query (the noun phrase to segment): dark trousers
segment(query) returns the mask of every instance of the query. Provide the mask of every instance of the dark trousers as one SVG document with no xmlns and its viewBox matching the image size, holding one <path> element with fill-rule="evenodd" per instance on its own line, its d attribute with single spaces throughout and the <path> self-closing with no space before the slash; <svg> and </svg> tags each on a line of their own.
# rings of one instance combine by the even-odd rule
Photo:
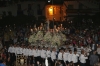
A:
<svg viewBox="0 0 100 66">
<path fill-rule="evenodd" d="M 68 61 L 67 62 L 66 60 L 65 65 L 68 65 Z"/>
<path fill-rule="evenodd" d="M 61 62 L 63 65 L 64 66 L 65 66 L 65 64 L 63 60 L 61 60 Z"/>
<path fill-rule="evenodd" d="M 39 55 L 37 58 L 37 61 L 41 62 L 41 57 Z"/>
<path fill-rule="evenodd" d="M 45 63 L 45 58 L 41 58 L 42 63 Z"/>
<path fill-rule="evenodd" d="M 53 62 L 52 60 L 51 66 L 55 66 L 56 59 L 55 58 Z"/>
<path fill-rule="evenodd" d="M 10 57 L 11 59 L 11 65 L 13 66 L 15 61 L 16 61 L 16 58 L 15 53 L 11 53 Z"/>
<path fill-rule="evenodd" d="M 51 57 L 46 58 L 48 59 L 48 62 L 49 66 L 51 66 L 52 61 L 51 58 Z"/>
<path fill-rule="evenodd" d="M 84 63 L 80 63 L 80 66 L 86 66 L 86 64 Z"/>
<path fill-rule="evenodd" d="M 13 62 L 16 61 L 16 57 L 15 53 L 12 53 L 12 60 Z"/>
<path fill-rule="evenodd" d="M 33 64 L 33 56 L 28 56 L 27 63 L 29 64 Z"/>
<path fill-rule="evenodd" d="M 35 66 L 37 63 L 38 57 L 34 57 L 35 61 Z"/>
<path fill-rule="evenodd" d="M 100 54 L 98 54 L 99 60 L 100 62 Z"/>
<path fill-rule="evenodd" d="M 78 64 L 79 63 L 74 63 L 74 66 L 77 66 Z"/>
<path fill-rule="evenodd" d="M 51 63 L 51 59 L 52 58 L 48 57 L 48 63 Z"/>
</svg>

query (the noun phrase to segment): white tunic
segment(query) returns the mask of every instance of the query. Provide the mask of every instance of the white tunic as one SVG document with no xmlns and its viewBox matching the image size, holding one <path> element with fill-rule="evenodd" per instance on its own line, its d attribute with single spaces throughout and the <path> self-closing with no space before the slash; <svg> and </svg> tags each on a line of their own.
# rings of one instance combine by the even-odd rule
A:
<svg viewBox="0 0 100 66">
<path fill-rule="evenodd" d="M 78 56 L 78 54 L 74 54 L 73 53 L 72 58 L 73 63 L 77 63 L 78 61 L 79 54 Z"/>
<path fill-rule="evenodd" d="M 15 47 L 12 47 L 11 49 L 11 53 L 15 53 Z"/>
<path fill-rule="evenodd" d="M 74 55 L 69 53 L 68 56 L 68 62 L 71 62 L 72 60 L 72 56 Z"/>
<path fill-rule="evenodd" d="M 42 48 L 41 54 L 41 58 L 46 58 L 46 50 L 43 50 Z"/>
<path fill-rule="evenodd" d="M 9 47 L 8 50 L 9 53 L 12 53 L 12 47 Z"/>
<path fill-rule="evenodd" d="M 41 56 L 41 50 L 38 49 L 37 52 L 37 56 Z"/>
<path fill-rule="evenodd" d="M 68 52 L 64 52 L 63 57 L 64 62 L 68 61 L 68 55 L 69 53 Z"/>
<path fill-rule="evenodd" d="M 32 51 L 33 50 L 29 49 L 28 48 L 29 56 L 32 56 Z"/>
<path fill-rule="evenodd" d="M 51 58 L 53 62 L 56 58 L 57 52 L 52 51 L 51 54 Z"/>
<path fill-rule="evenodd" d="M 60 51 L 58 55 L 58 60 L 63 60 L 63 55 Z"/>
<path fill-rule="evenodd" d="M 30 49 L 26 48 L 25 55 L 28 56 L 29 56 L 29 50 Z"/>
<path fill-rule="evenodd" d="M 22 52 L 25 57 L 26 55 L 26 48 L 24 48 Z"/>
<path fill-rule="evenodd" d="M 51 57 L 51 52 L 52 51 L 48 50 L 46 52 L 47 57 L 51 58 L 49 57 Z"/>
<path fill-rule="evenodd" d="M 22 54 L 23 47 L 22 49 L 20 46 L 19 50 L 19 54 Z"/>
<path fill-rule="evenodd" d="M 82 63 L 86 63 L 86 59 L 88 59 L 88 57 L 85 57 L 82 53 L 79 58 L 80 62 Z"/>
<path fill-rule="evenodd" d="M 36 56 L 37 58 L 37 50 L 33 49 L 32 52 L 35 58 Z"/>
<path fill-rule="evenodd" d="M 15 52 L 16 50 L 16 54 L 20 54 L 20 48 L 18 47 L 16 47 Z"/>
</svg>

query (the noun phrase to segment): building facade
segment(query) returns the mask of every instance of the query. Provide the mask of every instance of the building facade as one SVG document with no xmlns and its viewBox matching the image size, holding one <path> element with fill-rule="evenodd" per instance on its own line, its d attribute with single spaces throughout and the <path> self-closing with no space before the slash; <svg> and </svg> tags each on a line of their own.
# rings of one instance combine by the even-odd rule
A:
<svg viewBox="0 0 100 66">
<path fill-rule="evenodd" d="M 48 2 L 42 1 L 27 1 L 21 2 L 19 1 L 18 3 L 14 3 L 13 1 L 13 3 L 9 5 L 10 4 L 6 4 L 6 6 L 4 7 L 0 7 L 0 15 L 7 15 L 12 14 L 14 16 L 21 15 L 19 14 L 29 15 L 33 15 L 38 19 L 39 16 L 46 16 L 47 19 L 51 20 L 60 21 L 64 21 L 66 16 L 68 20 L 69 20 L 76 16 L 82 14 L 80 15 L 90 14 L 88 15 L 93 15 L 97 12 L 99 11 L 100 5 L 99 5 L 100 3 L 98 1 L 90 0 L 83 0 L 85 1 L 81 0 L 77 1 L 79 0 L 66 0 L 62 2 L 64 3 L 62 4 L 56 4 L 52 2 L 51 4 L 46 3 Z"/>
</svg>

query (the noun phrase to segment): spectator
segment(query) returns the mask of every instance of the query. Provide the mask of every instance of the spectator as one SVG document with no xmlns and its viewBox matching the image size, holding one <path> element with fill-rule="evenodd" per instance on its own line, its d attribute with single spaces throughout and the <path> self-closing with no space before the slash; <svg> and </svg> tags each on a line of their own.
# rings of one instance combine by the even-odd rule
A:
<svg viewBox="0 0 100 66">
<path fill-rule="evenodd" d="M 96 51 L 93 51 L 93 52 L 92 56 L 91 54 L 89 59 L 90 61 L 90 65 L 93 66 L 97 64 L 99 59 L 97 55 L 96 56 Z"/>
<path fill-rule="evenodd" d="M 84 49 L 82 52 L 81 50 L 81 54 L 79 58 L 80 62 L 80 66 L 86 66 L 86 59 L 87 59 L 89 58 L 85 56 Z"/>
<path fill-rule="evenodd" d="M 0 63 L 0 66 L 6 66 L 6 61 L 2 61 L 2 63 Z"/>
<path fill-rule="evenodd" d="M 100 45 L 98 45 L 97 52 L 99 59 L 100 61 Z"/>
<path fill-rule="evenodd" d="M 3 48 L 2 43 L 2 41 L 0 41 L 0 50 Z"/>
</svg>

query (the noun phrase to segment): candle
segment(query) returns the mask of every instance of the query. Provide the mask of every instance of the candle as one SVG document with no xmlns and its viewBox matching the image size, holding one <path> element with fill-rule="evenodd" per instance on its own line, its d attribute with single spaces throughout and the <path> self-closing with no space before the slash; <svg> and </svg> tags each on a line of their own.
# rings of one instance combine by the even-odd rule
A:
<svg viewBox="0 0 100 66">
<path fill-rule="evenodd" d="M 59 30 L 61 28 L 58 27 L 57 29 Z"/>
<path fill-rule="evenodd" d="M 7 25 L 6 26 L 7 28 Z"/>
<path fill-rule="evenodd" d="M 31 29 L 31 32 L 33 32 L 33 29 Z"/>
<path fill-rule="evenodd" d="M 35 23 L 34 28 L 36 28 L 36 24 Z"/>
<path fill-rule="evenodd" d="M 48 60 L 46 56 L 45 62 L 45 66 L 48 66 Z"/>
<path fill-rule="evenodd" d="M 40 30 L 42 30 L 42 27 L 40 27 Z"/>
<path fill-rule="evenodd" d="M 61 26 L 62 28 L 62 23 Z"/>
<path fill-rule="evenodd" d="M 97 45 L 98 47 L 98 44 Z"/>
<path fill-rule="evenodd" d="M 56 29 L 56 25 L 54 25 L 54 29 Z"/>
<path fill-rule="evenodd" d="M 37 31 L 37 28 L 34 29 Z"/>
<path fill-rule="evenodd" d="M 10 30 L 11 32 L 11 29 Z"/>
<path fill-rule="evenodd" d="M 22 65 L 24 64 L 24 59 L 20 59 L 21 66 Z"/>
<path fill-rule="evenodd" d="M 72 24 L 72 21 L 71 22 Z"/>
<path fill-rule="evenodd" d="M 43 23 L 41 23 L 41 26 L 43 26 Z"/>
<path fill-rule="evenodd" d="M 57 28 L 56 31 L 57 32 L 58 32 Z"/>
<path fill-rule="evenodd" d="M 39 26 L 38 29 L 39 31 Z"/>
</svg>

